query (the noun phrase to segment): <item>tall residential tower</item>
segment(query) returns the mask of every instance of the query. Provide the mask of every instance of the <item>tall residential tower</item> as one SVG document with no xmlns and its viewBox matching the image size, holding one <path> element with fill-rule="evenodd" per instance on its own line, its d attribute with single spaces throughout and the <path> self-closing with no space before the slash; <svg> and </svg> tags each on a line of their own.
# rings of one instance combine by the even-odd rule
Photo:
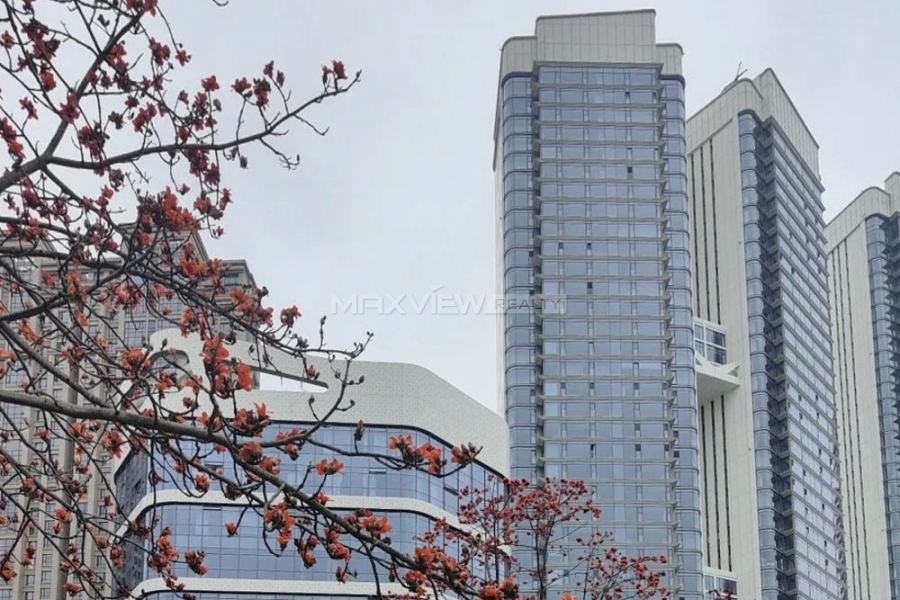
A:
<svg viewBox="0 0 900 600">
<path fill-rule="evenodd" d="M 495 132 L 495 156 L 499 291 L 509 307 L 502 323 L 501 383 L 511 438 L 511 474 L 519 478 L 566 477 L 585 480 L 604 508 L 603 526 L 614 533 L 616 545 L 627 552 L 667 556 L 668 584 L 679 589 L 674 598 L 697 600 L 703 596 L 700 513 L 700 492 L 687 196 L 684 91 L 680 46 L 655 42 L 655 11 L 539 17 L 533 36 L 510 38 L 502 48 Z"/>
<path fill-rule="evenodd" d="M 868 187 L 826 227 L 836 370 L 835 384 L 841 452 L 842 487 L 845 492 L 844 515 L 847 538 L 848 587 L 852 598 L 900 599 L 900 387 L 900 214 L 900 172 L 895 172 L 886 180 L 884 188 Z"/>
<path fill-rule="evenodd" d="M 739 79 L 687 121 L 695 314 L 699 317 L 697 330 L 705 558 L 710 566 L 737 574 L 740 598 L 767 600 L 825 600 L 846 598 L 837 429 L 834 399 L 823 212 L 816 142 L 774 73 L 768 69 L 754 79 Z M 705 386 L 699 362 L 725 363 L 732 385 Z"/>
</svg>

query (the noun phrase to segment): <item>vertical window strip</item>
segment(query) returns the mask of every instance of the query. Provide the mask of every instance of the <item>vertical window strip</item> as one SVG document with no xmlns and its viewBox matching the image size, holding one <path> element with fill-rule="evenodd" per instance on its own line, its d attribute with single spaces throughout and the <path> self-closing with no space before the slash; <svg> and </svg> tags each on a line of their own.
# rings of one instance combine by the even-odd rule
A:
<svg viewBox="0 0 900 600">
<path fill-rule="evenodd" d="M 711 199 L 713 227 L 713 245 L 716 295 L 717 323 L 721 325 L 721 300 L 719 270 L 718 237 L 717 207 L 716 196 L 716 185 L 714 161 L 714 150 L 712 137 L 710 140 L 710 147 Z"/>
<path fill-rule="evenodd" d="M 729 572 L 733 569 L 732 558 L 731 529 L 728 470 L 728 454 L 727 431 L 725 412 L 725 398 L 723 394 L 720 399 L 722 426 L 723 448 L 723 464 L 725 465 L 724 476 L 726 524 L 727 562 Z"/>
<path fill-rule="evenodd" d="M 694 280 L 699 285 L 699 246 L 698 225 L 697 193 L 696 186 L 695 153 L 691 154 L 690 158 L 691 176 L 691 184 L 692 190 L 691 197 L 693 210 L 691 217 L 693 232 L 692 240 L 693 244 Z M 700 295 L 698 289 L 698 293 L 694 294 L 693 302 L 695 312 L 699 314 L 699 299 Z"/>
<path fill-rule="evenodd" d="M 703 245 L 705 264 L 704 263 L 705 286 L 706 308 L 705 316 L 701 313 L 701 317 L 711 321 L 709 290 L 710 286 L 709 275 L 708 234 L 707 221 L 706 198 L 705 173 L 705 168 L 703 146 L 700 146 L 700 153 L 701 196 L 701 203 L 703 218 L 702 222 L 703 228 Z"/>
<path fill-rule="evenodd" d="M 839 444 L 843 447 L 847 438 L 846 428 L 847 422 L 845 413 L 847 404 L 844 390 L 842 363 L 843 359 L 842 336 L 842 326 L 840 274 L 835 271 L 836 253 L 829 253 L 826 259 L 828 271 L 834 275 L 833 281 L 829 291 L 829 298 L 835 317 L 833 339 L 835 370 L 835 397 L 837 404 L 837 409 L 841 415 L 839 435 Z M 846 497 L 845 501 L 848 517 L 852 517 L 852 497 Z M 855 573 L 847 584 L 852 587 L 856 598 L 856 578 Z M 848 468 L 844 472 L 848 480 L 853 470 Z M 849 466 L 853 457 L 843 456 Z M 848 530 L 847 535 L 849 541 L 851 536 Z"/>
<path fill-rule="evenodd" d="M 845 276 L 847 295 L 847 313 L 848 317 L 847 324 L 849 328 L 851 344 L 855 337 L 852 317 L 853 311 L 852 294 L 849 289 L 849 255 L 847 245 L 843 243 Z M 867 529 L 864 524 L 868 523 L 864 489 L 860 486 L 860 500 L 861 520 L 864 525 L 862 529 L 862 543 L 865 566 L 863 572 L 868 573 L 870 568 L 868 550 Z M 855 407 L 858 394 L 856 373 L 855 352 L 849 352 L 850 364 L 849 372 L 852 377 L 852 388 Z M 860 440 L 859 409 L 854 410 L 856 423 L 858 462 L 861 470 L 863 464 L 861 455 Z M 861 590 L 865 595 L 860 597 L 866 597 L 870 594 Z M 868 581 L 868 577 L 864 577 L 863 581 Z M 848 392 L 850 387 L 848 380 Z"/>
<path fill-rule="evenodd" d="M 850 425 L 851 421 L 850 408 L 851 404 L 848 377 L 846 370 L 847 344 L 846 328 L 841 327 L 839 331 L 837 364 L 838 370 L 837 376 L 841 383 L 847 400 L 841 408 L 844 416 L 844 438 L 847 444 L 848 461 L 852 466 L 848 471 L 849 496 L 848 503 L 850 508 L 849 515 L 853 525 L 853 531 L 850 537 L 853 542 L 854 548 L 853 552 L 857 567 L 853 579 L 852 584 L 856 592 L 855 597 L 861 597 L 860 582 L 861 564 L 860 553 L 858 508 L 856 504 L 856 486 L 857 466 L 852 463 L 857 462 L 853 449 L 853 429 Z M 843 262 L 839 249 L 834 256 L 835 266 L 834 271 L 836 282 L 835 286 L 837 295 L 839 320 L 844 315 L 845 301 L 844 295 L 846 287 L 843 275 Z"/>
<path fill-rule="evenodd" d="M 700 421 L 701 457 L 703 473 L 703 489 L 704 515 L 706 538 L 706 556 L 711 557 L 711 549 L 710 542 L 711 538 L 710 521 L 709 498 L 710 490 L 708 480 L 709 480 L 707 452 L 708 453 L 705 407 L 700 406 Z"/>
<path fill-rule="evenodd" d="M 719 503 L 718 469 L 717 453 L 718 455 L 716 433 L 715 404 L 715 400 L 712 400 L 710 405 L 712 449 L 714 501 L 715 509 L 715 519 L 717 568 L 722 569 L 721 544 L 721 533 Z"/>
</svg>

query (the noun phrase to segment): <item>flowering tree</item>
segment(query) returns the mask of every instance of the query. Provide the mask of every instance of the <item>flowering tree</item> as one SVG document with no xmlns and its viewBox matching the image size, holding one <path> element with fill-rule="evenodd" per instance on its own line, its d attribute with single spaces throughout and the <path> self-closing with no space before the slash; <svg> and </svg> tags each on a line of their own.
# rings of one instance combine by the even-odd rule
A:
<svg viewBox="0 0 900 600">
<path fill-rule="evenodd" d="M 129 583 L 116 576 L 128 561 L 137 560 L 162 576 L 173 591 L 184 589 L 173 567 L 180 562 L 199 575 L 205 572 L 203 548 L 177 552 L 168 525 L 129 517 L 116 492 L 109 463 L 126 455 L 145 457 L 151 485 L 168 478 L 195 496 L 217 489 L 261 520 L 277 554 L 290 546 L 309 560 L 333 559 L 341 579 L 353 575 L 344 568 L 354 554 L 371 555 L 398 567 L 416 568 L 413 560 L 394 550 L 383 534 L 390 526 L 382 517 L 332 511 L 319 487 L 280 478 L 281 460 L 301 460 L 305 446 L 316 444 L 315 433 L 332 415 L 349 407 L 344 391 L 361 382 L 351 377 L 349 363 L 365 349 L 368 338 L 348 349 L 327 348 L 320 322 L 316 341 L 299 334 L 300 312 L 294 305 L 277 311 L 266 305 L 267 288 L 229 283 L 229 263 L 206 256 L 199 237 L 221 238 L 223 217 L 235 196 L 224 183 L 229 169 L 248 169 L 252 153 L 270 155 L 288 169 L 299 164 L 289 151 L 291 126 L 323 135 L 308 117 L 309 109 L 349 92 L 361 78 L 332 60 L 315 77 L 316 91 L 299 103 L 288 89 L 286 74 L 270 61 L 254 73 L 230 73 L 226 80 L 212 73 L 190 84 L 176 85 L 193 56 L 177 39 L 159 0 L 3 0 L 0 15 L 0 152 L 7 154 L 0 180 L 0 478 L 0 578 L 9 583 L 49 551 L 66 578 L 65 590 L 105 598 L 129 593 Z M 240 407 L 236 396 L 255 385 L 252 367 L 271 370 L 270 353 L 283 352 L 302 362 L 309 380 L 322 376 L 308 361 L 315 354 L 326 358 L 341 395 L 334 405 L 319 410 L 316 423 L 273 434 L 266 406 Z M 448 457 L 438 449 L 397 439 L 376 458 L 393 469 L 420 469 L 439 477 L 471 461 L 478 450 L 461 445 Z M 170 352 L 132 334 L 153 321 L 153 329 L 173 327 L 202 339 L 204 375 L 187 374 Z M 357 450 L 334 448 L 335 457 L 310 466 L 310 473 L 324 478 L 341 470 L 340 456 Z M 254 364 L 234 359 L 229 348 L 238 338 L 253 342 Z M 115 578 L 105 581 L 92 556 L 101 553 Z M 213 465 L 212 456 L 227 456 L 236 467 L 228 472 Z M 228 523 L 228 535 L 239 535 L 240 522 Z M 356 440 L 363 439 L 365 424 L 358 425 Z"/>
<path fill-rule="evenodd" d="M 407 571 L 403 577 L 409 589 L 422 595 L 447 592 L 473 594 L 485 600 L 546 599 L 552 596 L 568 600 L 668 600 L 669 592 L 663 585 L 663 575 L 658 566 L 665 563 L 665 557 L 628 556 L 617 549 L 609 533 L 597 528 L 601 510 L 593 503 L 591 491 L 580 481 L 547 479 L 537 487 L 524 480 L 503 480 L 505 494 L 489 489 L 464 489 L 460 493 L 459 525 L 438 521 L 432 531 L 421 537 L 422 545 L 416 549 L 417 569 Z"/>
</svg>

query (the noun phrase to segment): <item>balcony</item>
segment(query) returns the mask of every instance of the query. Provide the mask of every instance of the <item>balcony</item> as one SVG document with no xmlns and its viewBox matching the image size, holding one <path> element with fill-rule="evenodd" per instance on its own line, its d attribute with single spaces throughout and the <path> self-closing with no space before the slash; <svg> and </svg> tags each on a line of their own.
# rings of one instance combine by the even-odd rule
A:
<svg viewBox="0 0 900 600">
<path fill-rule="evenodd" d="M 696 384 L 699 404 L 703 404 L 721 396 L 739 387 L 738 371 L 739 367 L 737 362 L 728 363 L 726 347 L 727 339 L 725 330 L 719 325 L 698 319 L 694 319 Z"/>
<path fill-rule="evenodd" d="M 738 591 L 737 579 L 734 573 L 711 568 L 705 566 L 703 570 L 704 578 L 704 591 L 709 599 L 721 598 L 738 599 L 737 595 Z"/>
</svg>

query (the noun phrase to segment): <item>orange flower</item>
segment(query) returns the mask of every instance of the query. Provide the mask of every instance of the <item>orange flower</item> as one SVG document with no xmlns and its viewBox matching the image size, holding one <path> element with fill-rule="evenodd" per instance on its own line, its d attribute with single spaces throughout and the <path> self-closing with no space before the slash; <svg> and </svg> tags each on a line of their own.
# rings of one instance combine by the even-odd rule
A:
<svg viewBox="0 0 900 600">
<path fill-rule="evenodd" d="M 250 391 L 252 387 L 252 371 L 249 365 L 238 361 L 235 364 L 234 369 L 238 379 L 238 387 L 246 391 Z"/>
<path fill-rule="evenodd" d="M 127 348 L 123 354 L 121 361 L 122 364 L 129 372 L 136 373 L 143 368 L 149 367 L 150 363 L 143 350 L 139 348 Z"/>
<path fill-rule="evenodd" d="M 341 472 L 343 468 L 343 463 L 336 459 L 329 461 L 326 459 L 322 459 L 316 466 L 316 472 L 322 476 L 326 476 L 336 474 Z"/>
<path fill-rule="evenodd" d="M 15 578 L 17 574 L 13 568 L 11 563 L 7 560 L 0 568 L 0 577 L 2 577 L 5 582 L 8 582 Z"/>
</svg>

